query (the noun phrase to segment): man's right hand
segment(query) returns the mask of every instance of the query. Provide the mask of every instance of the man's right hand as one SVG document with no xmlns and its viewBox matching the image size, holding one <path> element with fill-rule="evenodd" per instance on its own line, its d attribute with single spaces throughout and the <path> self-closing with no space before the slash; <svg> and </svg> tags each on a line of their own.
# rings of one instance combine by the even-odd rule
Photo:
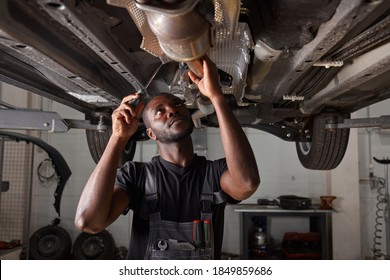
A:
<svg viewBox="0 0 390 280">
<path fill-rule="evenodd" d="M 219 78 L 218 73 L 218 69 L 214 62 L 206 55 L 201 60 L 203 64 L 203 78 L 197 77 L 195 73 L 190 70 L 188 74 L 191 80 L 197 85 L 200 92 L 211 100 L 216 96 L 224 96 L 220 88 Z"/>
<path fill-rule="evenodd" d="M 117 139 L 122 139 L 127 141 L 136 131 L 138 127 L 140 118 L 145 104 L 141 100 L 135 108 L 130 104 L 136 99 L 140 98 L 139 94 L 135 93 L 124 97 L 120 105 L 113 111 L 112 118 L 112 136 L 119 138 Z"/>
</svg>

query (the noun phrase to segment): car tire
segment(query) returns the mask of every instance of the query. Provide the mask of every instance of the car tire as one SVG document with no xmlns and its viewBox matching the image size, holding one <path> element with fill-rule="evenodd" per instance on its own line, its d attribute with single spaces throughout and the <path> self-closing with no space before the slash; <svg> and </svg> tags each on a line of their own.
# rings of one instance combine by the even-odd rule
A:
<svg viewBox="0 0 390 280">
<path fill-rule="evenodd" d="M 111 128 L 103 131 L 91 130 L 86 130 L 87 141 L 90 153 L 95 163 L 98 163 L 105 149 L 112 132 Z M 121 160 L 120 165 L 128 161 L 133 160 L 136 149 L 137 141 L 130 139 L 126 145 L 124 150 L 121 156 Z"/>
<path fill-rule="evenodd" d="M 307 169 L 320 170 L 330 170 L 336 168 L 342 160 L 345 154 L 348 145 L 349 135 L 349 128 L 339 129 L 326 129 L 325 126 L 328 123 L 341 123 L 346 118 L 350 118 L 348 116 L 337 114 L 323 114 L 317 116 L 313 119 L 312 126 L 308 128 L 311 132 L 311 141 L 305 142 L 296 142 L 296 148 L 299 159 L 302 165 Z"/>
<path fill-rule="evenodd" d="M 72 246 L 72 242 L 70 236 L 66 230 L 61 227 L 57 225 L 48 225 L 36 231 L 31 237 L 29 241 L 29 258 L 35 260 L 65 260 L 70 259 L 71 252 Z"/>
<path fill-rule="evenodd" d="M 111 234 L 108 231 L 104 230 L 97 234 L 90 234 L 83 232 L 79 234 L 75 241 L 73 245 L 73 249 L 72 253 L 74 259 L 79 260 L 112 260 L 116 258 L 116 248 L 114 240 Z"/>
</svg>

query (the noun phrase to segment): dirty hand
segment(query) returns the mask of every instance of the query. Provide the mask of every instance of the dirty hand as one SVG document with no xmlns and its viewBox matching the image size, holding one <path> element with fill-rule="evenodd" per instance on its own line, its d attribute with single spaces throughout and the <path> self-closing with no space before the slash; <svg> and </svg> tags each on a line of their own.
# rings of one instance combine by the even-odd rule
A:
<svg viewBox="0 0 390 280">
<path fill-rule="evenodd" d="M 216 66 L 210 59 L 207 55 L 201 59 L 203 64 L 203 78 L 198 77 L 191 71 L 187 72 L 190 78 L 198 87 L 201 93 L 205 96 L 212 100 L 213 97 L 217 95 L 222 95 L 222 93 L 219 82 L 218 70 Z"/>
<path fill-rule="evenodd" d="M 121 139 L 128 140 L 136 131 L 138 127 L 140 118 L 145 104 L 141 101 L 134 109 L 134 106 L 129 104 L 136 99 L 140 98 L 140 95 L 135 93 L 124 97 L 120 105 L 113 111 L 112 118 L 112 135 Z"/>
</svg>

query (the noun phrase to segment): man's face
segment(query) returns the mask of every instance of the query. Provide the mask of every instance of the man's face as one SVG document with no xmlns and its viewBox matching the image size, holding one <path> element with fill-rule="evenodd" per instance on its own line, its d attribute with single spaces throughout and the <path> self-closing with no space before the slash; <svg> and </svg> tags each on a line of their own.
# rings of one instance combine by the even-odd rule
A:
<svg viewBox="0 0 390 280">
<path fill-rule="evenodd" d="M 178 141 L 190 135 L 193 130 L 193 124 L 189 110 L 186 107 L 182 100 L 175 96 L 170 94 L 163 94 L 153 98 L 146 106 L 146 110 L 144 117 L 150 125 L 149 129 L 152 133 L 148 133 L 150 137 L 163 143 L 170 143 Z"/>
</svg>

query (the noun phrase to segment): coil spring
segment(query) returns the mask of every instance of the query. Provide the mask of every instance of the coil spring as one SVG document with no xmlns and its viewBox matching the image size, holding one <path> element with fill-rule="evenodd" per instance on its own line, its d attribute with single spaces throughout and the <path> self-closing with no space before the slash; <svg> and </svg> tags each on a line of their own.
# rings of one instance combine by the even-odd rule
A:
<svg viewBox="0 0 390 280">
<path fill-rule="evenodd" d="M 378 194 L 377 196 L 376 211 L 375 225 L 374 228 L 375 229 L 374 234 L 374 239 L 373 250 L 374 256 L 375 258 L 379 258 L 383 256 L 383 254 L 381 248 L 379 248 L 382 244 L 381 242 L 383 229 L 382 231 L 382 229 L 384 217 L 384 210 L 381 206 L 385 204 L 386 203 L 385 198 L 385 194 L 382 192 L 385 188 L 385 179 L 383 178 L 377 178 L 378 182 L 378 186 L 377 190 Z"/>
</svg>

